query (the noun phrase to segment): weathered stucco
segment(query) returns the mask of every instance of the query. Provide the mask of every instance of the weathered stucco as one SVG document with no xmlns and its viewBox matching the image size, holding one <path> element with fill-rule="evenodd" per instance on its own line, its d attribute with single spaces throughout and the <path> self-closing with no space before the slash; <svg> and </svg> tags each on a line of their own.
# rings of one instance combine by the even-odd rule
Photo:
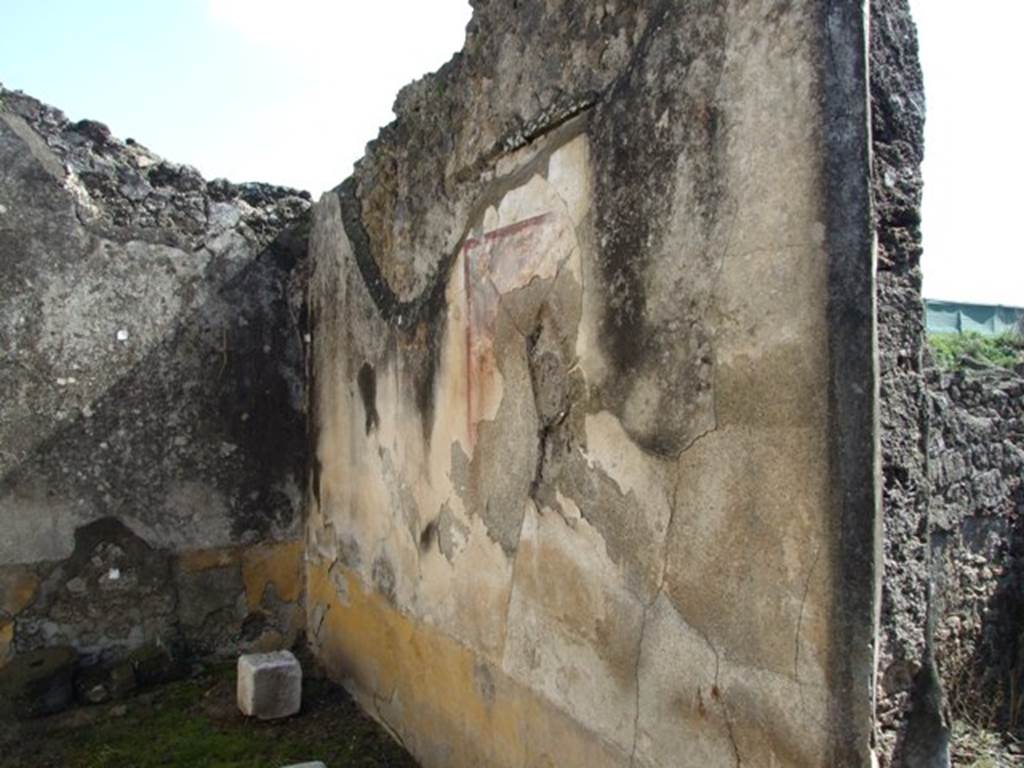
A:
<svg viewBox="0 0 1024 768">
<path fill-rule="evenodd" d="M 305 455 L 304 288 L 308 195 L 267 185 L 204 181 L 194 169 L 163 160 L 131 140 L 120 142 L 99 122 L 70 122 L 61 112 L 20 93 L 0 89 L 0 536 L 0 662 L 12 651 L 66 642 L 91 656 L 117 653 L 150 640 L 186 645 L 195 651 L 229 653 L 262 637 L 257 625 L 265 618 L 268 631 L 296 635 L 290 613 L 300 614 L 297 574 L 272 606 L 244 579 L 241 565 L 194 573 L 186 564 L 197 550 L 288 546 L 297 565 Z"/>
<path fill-rule="evenodd" d="M 963 567 L 962 549 L 999 552 L 995 536 L 1015 513 L 1014 414 L 1008 411 L 1006 444 L 972 452 L 978 509 L 962 515 L 964 443 L 991 429 L 932 398 L 934 459 L 929 478 L 927 401 L 921 362 L 919 197 L 923 100 L 907 1 L 713 0 L 702 3 L 478 0 L 462 53 L 398 95 L 396 114 L 348 180 L 319 201 L 309 233 L 309 200 L 289 189 L 205 180 L 88 120 L 76 123 L 24 94 L 0 91 L 0 659 L 41 646 L 70 642 L 95 662 L 154 640 L 207 656 L 292 646 L 305 630 L 316 656 L 429 768 L 433 766 L 836 766 L 880 764 L 945 765 L 949 741 L 933 650 L 946 677 L 963 660 L 989 675 L 1006 622 L 979 638 L 979 593 L 996 599 L 1018 576 Z M 1019 606 L 1007 597 L 992 616 L 1016 615 Z"/>
<path fill-rule="evenodd" d="M 822 11 L 817 2 L 721 2 L 699 4 L 479 3 L 461 55 L 399 96 L 396 121 L 373 143 L 354 176 L 317 203 L 311 237 L 312 431 L 307 591 L 311 646 L 319 656 L 426 766 L 867 765 L 872 727 L 877 545 L 872 268 L 864 15 L 852 2 Z"/>
</svg>

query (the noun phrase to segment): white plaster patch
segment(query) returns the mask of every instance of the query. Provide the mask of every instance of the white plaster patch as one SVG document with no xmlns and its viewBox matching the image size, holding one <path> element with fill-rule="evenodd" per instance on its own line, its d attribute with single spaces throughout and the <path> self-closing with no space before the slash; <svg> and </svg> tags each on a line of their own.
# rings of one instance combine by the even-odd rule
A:
<svg viewBox="0 0 1024 768">
<path fill-rule="evenodd" d="M 579 135 L 555 151 L 550 158 L 547 179 L 566 206 L 567 213 L 576 227 L 580 226 L 590 209 L 592 182 L 590 174 L 590 156 L 589 143 L 584 135 Z"/>
</svg>

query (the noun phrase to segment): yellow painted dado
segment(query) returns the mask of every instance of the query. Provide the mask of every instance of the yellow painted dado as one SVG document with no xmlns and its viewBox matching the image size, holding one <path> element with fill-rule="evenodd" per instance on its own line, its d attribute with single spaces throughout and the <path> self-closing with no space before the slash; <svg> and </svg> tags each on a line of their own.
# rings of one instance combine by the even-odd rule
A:
<svg viewBox="0 0 1024 768">
<path fill-rule="evenodd" d="M 241 557 L 242 573 L 249 609 L 254 610 L 260 606 L 268 586 L 273 585 L 277 598 L 284 602 L 295 602 L 299 600 L 303 588 L 302 569 L 304 546 L 302 540 L 277 544 L 259 545 L 243 551 Z"/>
<path fill-rule="evenodd" d="M 366 708 L 392 729 L 396 735 L 427 768 L 486 766 L 493 768 L 598 768 L 627 765 L 630 757 L 579 726 L 574 721 L 440 631 L 399 612 L 382 595 L 366 588 L 354 572 L 319 561 L 308 564 L 308 603 L 314 615 L 322 612 L 322 623 L 311 628 L 311 640 L 319 657 L 332 675 L 347 682 Z"/>
<path fill-rule="evenodd" d="M 267 588 L 272 585 L 277 598 L 283 602 L 293 603 L 298 601 L 302 593 L 303 581 L 302 565 L 304 546 L 301 540 L 280 543 L 262 544 L 250 547 L 217 548 L 184 552 L 178 556 L 178 566 L 185 572 L 193 573 L 211 569 L 238 565 L 241 569 L 247 602 L 249 610 L 257 610 L 263 601 Z"/>
<path fill-rule="evenodd" d="M 10 620 L 5 621 L 0 621 L 0 668 L 10 660 L 14 634 L 14 622 Z"/>
<path fill-rule="evenodd" d="M 195 573 L 213 569 L 230 568 L 241 574 L 246 608 L 252 614 L 268 612 L 276 617 L 277 627 L 264 630 L 262 634 L 244 648 L 249 651 L 261 652 L 291 648 L 305 627 L 305 611 L 301 601 L 304 584 L 303 568 L 304 546 L 303 541 L 287 541 L 244 547 L 218 548 L 185 552 L 178 555 L 178 568 L 185 573 Z"/>
<path fill-rule="evenodd" d="M 16 617 L 34 602 L 38 594 L 40 582 L 38 576 L 29 569 L 18 566 L 4 568 L 0 576 L 0 667 L 4 666 L 13 655 L 13 646 Z"/>
<path fill-rule="evenodd" d="M 0 577 L 0 612 L 9 616 L 13 616 L 19 613 L 27 607 L 34 601 L 38 591 L 39 580 L 35 573 L 27 569 L 15 566 Z"/>
<path fill-rule="evenodd" d="M 178 557 L 178 565 L 184 572 L 195 573 L 216 568 L 231 566 L 237 563 L 240 550 L 236 548 L 216 548 L 212 549 L 195 550 L 183 552 Z"/>
</svg>

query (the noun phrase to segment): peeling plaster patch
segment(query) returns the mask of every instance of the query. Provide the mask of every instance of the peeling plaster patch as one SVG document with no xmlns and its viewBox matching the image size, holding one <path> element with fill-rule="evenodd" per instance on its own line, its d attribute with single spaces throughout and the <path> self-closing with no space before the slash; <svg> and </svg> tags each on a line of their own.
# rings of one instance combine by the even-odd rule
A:
<svg viewBox="0 0 1024 768">
<path fill-rule="evenodd" d="M 647 34 L 623 34 L 605 55 L 622 57 L 615 75 L 570 132 L 556 129 L 499 158 L 477 150 L 503 144 L 489 130 L 519 120 L 545 92 L 533 90 L 492 125 L 474 113 L 470 132 L 439 156 L 412 155 L 405 131 L 435 130 L 473 94 L 501 92 L 506 81 L 476 79 L 436 103 L 428 87 L 415 86 L 399 132 L 385 133 L 353 180 L 345 229 L 316 256 L 328 276 L 340 268 L 347 277 L 319 288 L 324 309 L 337 314 L 317 332 L 334 346 L 317 368 L 330 376 L 325 442 L 340 456 L 330 469 L 330 524 L 355 536 L 369 553 L 387 554 L 399 597 L 387 598 L 388 582 L 367 562 L 349 578 L 350 611 L 329 614 L 320 656 L 353 683 L 429 765 L 578 765 L 581 753 L 561 744 L 522 754 L 546 724 L 512 690 L 575 722 L 620 765 L 673 765 L 692 752 L 679 732 L 696 735 L 698 757 L 710 765 L 827 763 L 816 719 L 826 714 L 830 583 L 806 559 L 826 543 L 827 473 L 819 463 L 828 416 L 812 398 L 797 429 L 778 417 L 810 391 L 827 392 L 822 249 L 797 248 L 821 216 L 813 167 L 820 154 L 806 139 L 821 121 L 808 70 L 817 29 L 803 4 L 664 4 L 643 17 Z M 363 456 L 365 425 L 353 374 L 364 360 L 374 361 L 380 422 Z M 496 73 L 533 85 L 511 33 L 498 42 Z M 425 441 L 416 431 L 409 380 L 429 380 L 433 407 Z M 613 25 L 634 10 L 571 2 L 566 10 Z M 414 327 L 434 311 L 445 319 L 429 362 Z M 551 4 L 532 3 L 501 21 L 559 23 Z M 791 324 L 761 322 L 772 303 L 797 317 Z M 345 237 L 362 237 L 374 247 L 348 254 Z M 800 717 L 811 723 L 806 746 L 793 741 Z M 573 33 L 571 49 L 586 59 L 590 43 Z M 324 233 L 333 226 L 335 200 L 323 204 Z M 786 34 L 763 35 L 767 14 Z M 773 133 L 763 124 L 776 114 L 786 123 Z M 311 570 L 311 589 L 332 590 Z M 768 134 L 777 153 L 760 151 Z M 477 13 L 504 13 L 486 2 Z"/>
<path fill-rule="evenodd" d="M 560 254 L 551 241 L 561 237 L 561 230 L 554 230 L 552 226 L 557 220 L 548 212 L 488 232 L 480 237 L 467 240 L 463 249 L 465 299 L 467 308 L 466 337 L 467 359 L 466 363 L 467 425 L 471 445 L 475 445 L 476 424 L 481 420 L 492 419 L 496 408 L 495 399 L 500 399 L 500 393 L 492 393 L 488 383 L 498 369 L 495 348 L 495 336 L 500 297 L 535 280 L 545 280 L 553 278 L 567 254 Z"/>
<path fill-rule="evenodd" d="M 586 447 L 581 449 L 589 468 L 600 467 L 615 483 L 622 495 L 633 493 L 655 509 L 657 527 L 663 533 L 670 510 L 669 499 L 664 489 L 668 477 L 669 465 L 645 452 L 631 440 L 628 433 L 618 419 L 610 412 L 602 411 L 585 417 Z"/>
<path fill-rule="evenodd" d="M 345 575 L 345 565 L 340 562 L 333 563 L 329 570 L 329 578 L 334 585 L 337 591 L 337 600 L 341 606 L 349 605 L 348 585 L 348 581 Z M 317 603 L 318 608 L 322 608 L 323 604 Z M 315 623 L 319 626 L 319 622 Z"/>
<path fill-rule="evenodd" d="M 517 559 L 516 576 L 509 610 L 508 635 L 502 667 L 506 673 L 544 695 L 589 728 L 608 737 L 621 748 L 628 750 L 633 734 L 636 659 L 643 606 L 621 586 L 618 570 L 604 551 L 603 541 L 594 529 L 582 521 L 571 530 L 558 515 L 527 513 Z"/>
<path fill-rule="evenodd" d="M 460 530 L 464 525 L 465 539 L 451 561 L 438 552 L 431 552 L 420 559 L 420 580 L 410 611 L 470 647 L 478 649 L 483 657 L 499 665 L 506 635 L 507 606 L 511 592 L 516 556 L 510 561 L 501 546 L 494 541 L 481 518 L 475 516 L 466 524 L 460 522 Z M 458 519 L 457 513 L 452 513 L 453 518 Z"/>
<path fill-rule="evenodd" d="M 564 470 L 559 485 L 571 495 L 587 523 L 600 533 L 609 556 L 622 571 L 624 583 L 643 603 L 649 601 L 658 587 L 661 570 L 663 532 L 659 532 L 651 519 L 658 511 L 647 508 L 632 491 L 624 495 L 619 493 L 616 484 L 599 467 L 587 473 L 580 471 L 580 462 L 569 471 Z"/>
<path fill-rule="evenodd" d="M 461 520 L 452 513 L 449 503 L 445 502 L 441 508 L 437 522 L 438 528 L 438 543 L 440 550 L 449 562 L 453 562 L 458 555 L 466 545 L 469 529 Z"/>
<path fill-rule="evenodd" d="M 396 579 L 394 569 L 389 560 L 382 555 L 377 557 L 373 562 L 372 571 L 372 575 L 374 587 L 391 602 L 394 602 L 395 598 Z"/>
<path fill-rule="evenodd" d="M 470 476 L 470 460 L 458 442 L 452 442 L 451 447 L 450 479 L 455 492 L 462 498 L 466 498 L 469 490 Z"/>
<path fill-rule="evenodd" d="M 592 205 L 591 186 L 593 182 L 590 170 L 590 148 L 586 135 L 579 135 L 559 148 L 550 156 L 546 178 L 565 205 L 566 212 L 576 228 L 581 226 Z"/>
</svg>

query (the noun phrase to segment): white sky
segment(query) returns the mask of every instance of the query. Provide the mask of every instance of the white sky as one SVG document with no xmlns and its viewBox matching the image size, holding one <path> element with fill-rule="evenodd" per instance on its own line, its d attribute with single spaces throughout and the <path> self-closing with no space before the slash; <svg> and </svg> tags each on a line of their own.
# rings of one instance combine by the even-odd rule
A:
<svg viewBox="0 0 1024 768">
<path fill-rule="evenodd" d="M 923 267 L 925 296 L 931 298 L 1024 306 L 1024 255 L 1014 222 L 1022 215 L 1020 185 L 1024 172 L 1021 149 L 1022 77 L 1021 33 L 1024 28 L 1024 3 L 1019 0 L 910 0 L 919 32 L 927 102 L 924 173 L 925 185 L 923 212 L 924 252 Z"/>
<path fill-rule="evenodd" d="M 375 0 L 357 3 L 343 0 L 207 0 L 211 21 L 226 35 L 236 35 L 295 74 L 286 90 L 266 94 L 265 100 L 250 106 L 273 144 L 272 152 L 252 145 L 247 153 L 227 144 L 201 153 L 197 163 L 221 169 L 215 174 L 235 178 L 281 179 L 317 194 L 342 182 L 350 173 L 352 163 L 363 155 L 365 144 L 376 137 L 379 128 L 394 119 L 391 107 L 398 92 L 406 83 L 440 67 L 463 45 L 464 31 L 472 13 L 467 0 Z"/>
<path fill-rule="evenodd" d="M 445 63 L 462 45 L 470 11 L 467 0 L 288 0 L 92 0 L 0 0 L 0 81 L 61 107 L 74 119 L 88 117 L 107 122 L 118 137 L 133 137 L 168 159 L 195 165 L 208 177 L 266 181 L 308 189 L 316 195 L 342 181 L 380 127 L 392 119 L 391 106 L 400 86 Z M 920 33 L 928 109 L 923 220 L 925 296 L 936 298 L 1024 306 L 1024 258 L 1014 229 L 1024 169 L 1020 147 L 1020 34 L 1024 26 L 1024 0 L 911 0 Z"/>
</svg>

